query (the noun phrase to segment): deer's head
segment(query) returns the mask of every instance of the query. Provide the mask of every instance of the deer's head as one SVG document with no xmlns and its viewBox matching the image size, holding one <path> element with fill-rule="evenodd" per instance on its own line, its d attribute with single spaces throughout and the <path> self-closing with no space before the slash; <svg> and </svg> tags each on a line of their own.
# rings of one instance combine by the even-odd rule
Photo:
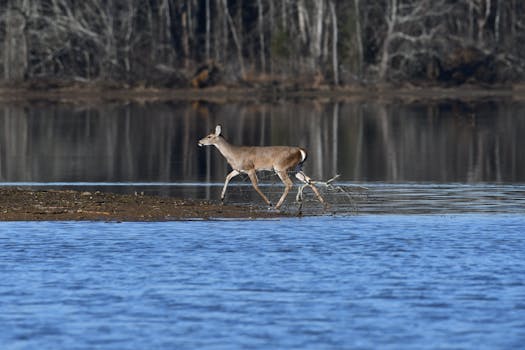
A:
<svg viewBox="0 0 525 350">
<path fill-rule="evenodd" d="M 207 146 L 216 144 L 216 143 L 220 136 L 221 132 L 221 125 L 217 125 L 215 129 L 215 132 L 210 133 L 210 134 L 198 141 L 198 145 L 201 146 Z"/>
</svg>

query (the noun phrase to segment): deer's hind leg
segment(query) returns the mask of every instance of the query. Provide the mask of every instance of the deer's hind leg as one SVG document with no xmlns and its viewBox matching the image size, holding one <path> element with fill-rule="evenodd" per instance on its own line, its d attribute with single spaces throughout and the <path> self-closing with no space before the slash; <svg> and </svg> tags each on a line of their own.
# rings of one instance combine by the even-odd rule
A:
<svg viewBox="0 0 525 350">
<path fill-rule="evenodd" d="M 261 190 L 259 189 L 258 185 L 258 181 L 255 170 L 251 170 L 247 172 L 247 173 L 252 183 L 252 185 L 254 188 L 263 199 L 269 207 L 270 206 L 272 205 L 271 203 Z"/>
<path fill-rule="evenodd" d="M 313 191 L 320 202 L 321 203 L 326 207 L 327 204 L 321 195 L 319 191 L 315 185 L 313 183 L 311 178 L 309 177 L 301 170 L 302 171 L 297 172 L 295 176 L 299 180 L 310 187 Z"/>
<path fill-rule="evenodd" d="M 292 181 L 289 177 L 286 171 L 276 171 L 277 174 L 284 184 L 285 185 L 285 189 L 283 193 L 276 206 L 276 209 L 279 209 L 281 205 L 282 205 L 290 190 L 293 186 L 293 182 Z"/>
</svg>

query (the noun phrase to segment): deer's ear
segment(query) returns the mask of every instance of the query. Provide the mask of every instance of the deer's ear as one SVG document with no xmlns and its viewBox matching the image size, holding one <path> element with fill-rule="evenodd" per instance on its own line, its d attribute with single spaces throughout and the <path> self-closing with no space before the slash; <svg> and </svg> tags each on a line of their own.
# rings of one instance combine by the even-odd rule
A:
<svg viewBox="0 0 525 350">
<path fill-rule="evenodd" d="M 221 134 L 221 125 L 217 125 L 215 129 L 215 135 L 218 136 Z"/>
</svg>

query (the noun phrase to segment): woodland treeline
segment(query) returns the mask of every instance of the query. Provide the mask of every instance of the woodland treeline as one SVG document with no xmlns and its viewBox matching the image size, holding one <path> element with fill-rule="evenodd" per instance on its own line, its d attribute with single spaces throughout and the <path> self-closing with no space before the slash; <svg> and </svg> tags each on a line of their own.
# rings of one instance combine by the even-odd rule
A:
<svg viewBox="0 0 525 350">
<path fill-rule="evenodd" d="M 491 84 L 517 82 L 525 76 L 525 1 L 518 0 L 202 0 L 0 0 L 0 73 L 5 85 L 36 81 L 111 82 L 133 86 L 139 84 L 169 87 L 200 86 L 219 84 L 295 84 L 301 86 L 391 83 L 424 83 L 454 85 L 465 83 Z"/>
</svg>

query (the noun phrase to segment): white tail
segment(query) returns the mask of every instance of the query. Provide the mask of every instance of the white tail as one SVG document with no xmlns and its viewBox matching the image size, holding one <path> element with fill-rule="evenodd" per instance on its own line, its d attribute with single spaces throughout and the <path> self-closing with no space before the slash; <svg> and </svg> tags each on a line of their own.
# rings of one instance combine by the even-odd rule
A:
<svg viewBox="0 0 525 350">
<path fill-rule="evenodd" d="M 224 200 L 227 187 L 230 180 L 234 177 L 242 173 L 248 174 L 254 188 L 270 207 L 271 203 L 258 187 L 257 171 L 265 170 L 270 171 L 275 171 L 284 184 L 285 189 L 278 202 L 276 208 L 280 208 L 293 185 L 292 181 L 288 175 L 289 171 L 293 170 L 297 171 L 296 178 L 303 182 L 312 188 L 321 203 L 325 203 L 319 192 L 312 182 L 310 178 L 303 173 L 301 169 L 303 162 L 307 159 L 307 154 L 305 150 L 299 147 L 281 146 L 269 146 L 265 147 L 249 146 L 236 146 L 229 143 L 221 136 L 221 126 L 217 125 L 214 133 L 209 134 L 198 142 L 199 146 L 207 146 L 211 145 L 215 146 L 226 159 L 233 170 L 227 175 L 221 195 L 221 200 Z"/>
</svg>

